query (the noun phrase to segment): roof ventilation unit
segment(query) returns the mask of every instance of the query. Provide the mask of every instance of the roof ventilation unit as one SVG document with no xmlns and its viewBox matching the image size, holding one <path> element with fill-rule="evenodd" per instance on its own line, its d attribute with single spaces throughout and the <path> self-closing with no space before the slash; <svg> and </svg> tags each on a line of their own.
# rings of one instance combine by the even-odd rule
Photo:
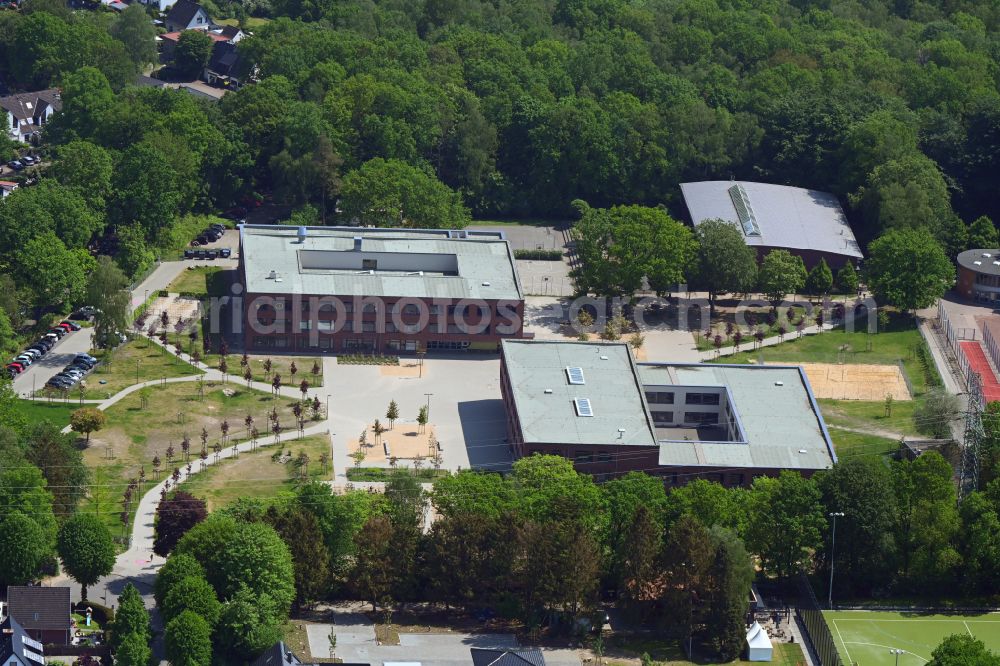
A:
<svg viewBox="0 0 1000 666">
<path fill-rule="evenodd" d="M 307 230 L 305 226 L 299 226 L 297 232 L 297 237 L 300 244 L 305 242 L 307 235 Z"/>
<path fill-rule="evenodd" d="M 275 270 L 271 270 L 268 275 L 266 279 L 276 280 L 277 276 L 276 272 Z"/>
<path fill-rule="evenodd" d="M 553 390 L 549 388 L 545 388 L 547 389 L 544 389 L 544 394 L 552 394 L 553 392 Z"/>
<path fill-rule="evenodd" d="M 353 251 L 361 251 L 362 247 L 362 242 L 363 238 L 360 236 L 353 236 Z"/>
</svg>

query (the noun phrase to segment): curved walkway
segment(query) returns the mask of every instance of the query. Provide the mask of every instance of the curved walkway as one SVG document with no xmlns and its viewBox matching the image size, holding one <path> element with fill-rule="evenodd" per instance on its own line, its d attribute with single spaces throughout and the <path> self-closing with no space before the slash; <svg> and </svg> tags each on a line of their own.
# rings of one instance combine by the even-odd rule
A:
<svg viewBox="0 0 1000 666">
<path fill-rule="evenodd" d="M 90 587 L 88 596 L 94 600 L 102 600 L 108 605 L 116 604 L 116 598 L 128 582 L 134 584 L 142 595 L 147 606 L 151 611 L 155 627 L 160 628 L 159 619 L 152 597 L 153 585 L 156 574 L 166 560 L 153 554 L 154 526 L 155 513 L 161 497 L 161 492 L 169 481 L 172 487 L 177 487 L 169 476 L 149 486 L 138 502 L 132 527 L 128 549 L 117 556 L 112 572 Z M 246 381 L 237 381 L 233 375 L 224 376 L 218 370 L 210 369 L 202 363 L 193 363 L 187 356 L 174 354 L 205 372 L 200 374 L 164 379 L 152 380 L 129 386 L 104 401 L 91 402 L 97 409 L 106 410 L 129 395 L 145 388 L 167 384 L 191 382 L 199 380 L 246 385 Z M 251 450 L 253 446 L 249 440 L 234 440 L 234 443 L 204 461 L 197 460 L 192 464 L 190 474 L 183 467 L 178 484 L 182 484 L 189 478 L 210 466 Z M 275 442 L 271 436 L 259 438 L 257 448 L 265 447 L 307 436 L 330 432 L 327 415 L 320 421 L 300 431 L 295 431 Z M 54 578 L 49 584 L 65 585 L 71 587 L 76 598 L 80 595 L 79 586 L 63 574 Z M 279 394 L 286 397 L 301 398 L 301 392 L 291 387 L 281 387 Z M 271 384 L 250 381 L 249 388 L 265 392 L 271 392 Z M 68 425 L 62 432 L 71 432 Z"/>
</svg>

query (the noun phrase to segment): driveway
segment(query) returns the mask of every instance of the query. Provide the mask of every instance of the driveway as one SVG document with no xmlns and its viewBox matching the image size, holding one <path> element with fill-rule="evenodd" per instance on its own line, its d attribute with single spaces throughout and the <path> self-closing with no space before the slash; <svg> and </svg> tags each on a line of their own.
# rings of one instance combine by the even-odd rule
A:
<svg viewBox="0 0 1000 666">
<path fill-rule="evenodd" d="M 21 396 L 29 398 L 34 390 L 41 390 L 49 379 L 62 370 L 73 358 L 78 353 L 91 351 L 93 328 L 84 328 L 79 331 L 67 333 L 48 353 L 13 380 L 13 389 Z"/>
</svg>

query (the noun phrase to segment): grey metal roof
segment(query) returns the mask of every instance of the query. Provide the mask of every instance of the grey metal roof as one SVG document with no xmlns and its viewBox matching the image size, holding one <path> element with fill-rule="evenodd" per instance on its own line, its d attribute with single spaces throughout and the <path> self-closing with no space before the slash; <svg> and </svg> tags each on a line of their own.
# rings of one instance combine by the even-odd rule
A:
<svg viewBox="0 0 1000 666">
<path fill-rule="evenodd" d="M 474 648 L 470 648 L 473 666 L 545 666 L 544 656 L 540 650 L 536 648 L 503 649 L 483 648 Z"/>
<path fill-rule="evenodd" d="M 15 657 L 19 663 L 25 666 L 44 666 L 44 648 L 42 644 L 30 638 L 26 632 L 12 616 L 8 615 L 0 625 L 0 664 L 7 664 L 11 657 Z"/>
<path fill-rule="evenodd" d="M 443 230 L 383 229 L 352 227 L 307 227 L 304 241 L 299 242 L 297 226 L 242 225 L 240 260 L 244 267 L 247 293 L 298 293 L 310 295 L 405 297 L 415 298 L 523 300 L 511 250 L 502 233 Z M 433 255 L 453 257 L 458 273 L 424 271 L 376 270 L 372 274 L 354 269 L 315 269 L 302 267 L 300 251 L 354 252 L 354 237 L 361 237 L 361 254 Z M 273 270 L 278 280 L 269 277 Z"/>
<path fill-rule="evenodd" d="M 741 181 L 703 181 L 681 184 L 682 193 L 692 220 L 695 225 L 709 219 L 721 219 L 735 224 L 744 231 L 744 237 L 748 245 L 817 251 L 861 259 L 863 255 L 836 197 L 829 193 L 781 185 Z M 743 195 L 738 197 L 731 193 L 731 189 Z"/>
<path fill-rule="evenodd" d="M 524 441 L 533 443 L 632 445 L 656 446 L 656 440 L 648 418 L 642 388 L 627 346 L 623 343 L 604 343 L 503 340 L 502 350 Z M 578 416 L 574 399 L 589 398 L 594 413 L 592 417 Z M 583 369 L 584 384 L 570 384 L 566 370 L 569 366 Z"/>
<path fill-rule="evenodd" d="M 1000 249 L 971 249 L 958 254 L 957 261 L 959 266 L 973 271 L 980 274 L 989 275 L 1000 275 Z"/>
<path fill-rule="evenodd" d="M 835 460 L 833 449 L 804 372 L 797 366 L 772 366 L 705 364 L 669 364 L 639 363 L 638 369 L 643 385 L 724 386 L 728 388 L 746 439 L 746 443 L 730 442 L 662 441 L 659 460 L 660 465 L 676 465 L 797 469 L 829 469 Z"/>
</svg>

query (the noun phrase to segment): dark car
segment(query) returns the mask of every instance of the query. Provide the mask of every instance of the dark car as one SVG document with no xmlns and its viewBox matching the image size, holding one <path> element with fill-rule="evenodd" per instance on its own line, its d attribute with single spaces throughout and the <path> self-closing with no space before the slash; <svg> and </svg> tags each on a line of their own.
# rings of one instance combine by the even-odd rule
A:
<svg viewBox="0 0 1000 666">
<path fill-rule="evenodd" d="M 208 251 L 206 250 L 197 250 L 196 253 L 196 258 L 200 260 L 203 260 L 207 258 Z"/>
<path fill-rule="evenodd" d="M 223 248 L 219 249 L 219 257 L 222 258 L 230 258 L 231 256 L 231 249 L 229 248 Z"/>
<path fill-rule="evenodd" d="M 20 171 L 20 170 L 24 169 L 24 164 L 17 160 L 13 160 L 9 162 L 8 161 L 7 166 L 8 166 L 16 171 Z"/>
<path fill-rule="evenodd" d="M 187 259 L 191 259 L 195 258 L 196 254 L 195 250 L 188 249 L 184 251 L 184 258 Z"/>
<path fill-rule="evenodd" d="M 20 158 L 20 160 L 24 165 L 29 166 L 36 164 L 39 160 L 29 155 Z"/>
<path fill-rule="evenodd" d="M 211 249 L 213 250 L 208 250 L 206 253 L 206 258 L 210 260 L 213 260 L 219 257 L 219 250 Z"/>
<path fill-rule="evenodd" d="M 209 228 L 217 231 L 221 233 L 225 232 L 226 228 L 223 224 L 215 223 L 209 226 Z"/>
<path fill-rule="evenodd" d="M 96 313 L 96 309 L 91 306 L 84 306 L 75 312 L 71 314 L 71 319 L 78 320 L 89 320 L 94 317 Z"/>
<path fill-rule="evenodd" d="M 202 234 L 193 242 L 196 246 L 199 245 L 206 245 L 214 241 L 206 234 Z"/>
<path fill-rule="evenodd" d="M 54 327 L 47 332 L 53 334 L 59 338 L 63 337 L 68 333 L 67 329 L 59 327 Z"/>
</svg>

